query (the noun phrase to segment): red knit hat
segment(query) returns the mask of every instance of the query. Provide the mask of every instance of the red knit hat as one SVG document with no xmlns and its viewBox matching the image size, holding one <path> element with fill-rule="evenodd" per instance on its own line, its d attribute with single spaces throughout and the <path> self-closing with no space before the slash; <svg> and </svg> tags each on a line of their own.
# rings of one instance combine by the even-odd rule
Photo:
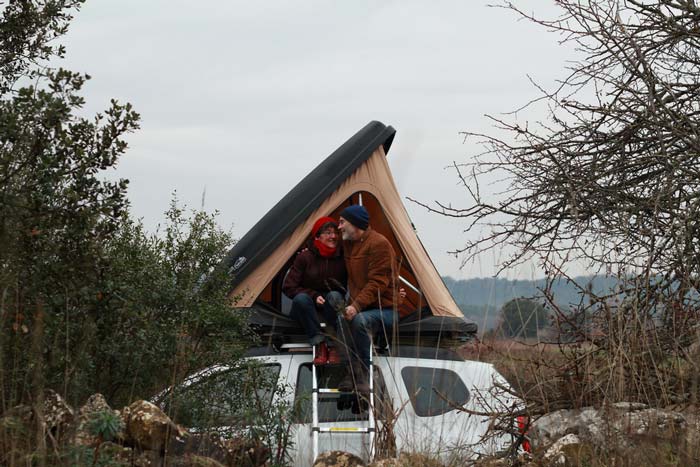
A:
<svg viewBox="0 0 700 467">
<path fill-rule="evenodd" d="M 320 217 L 314 224 L 311 233 L 313 237 L 317 237 L 318 235 L 318 231 L 325 225 L 329 223 L 332 223 L 336 228 L 337 226 L 336 222 L 333 218 L 329 217 Z"/>
</svg>

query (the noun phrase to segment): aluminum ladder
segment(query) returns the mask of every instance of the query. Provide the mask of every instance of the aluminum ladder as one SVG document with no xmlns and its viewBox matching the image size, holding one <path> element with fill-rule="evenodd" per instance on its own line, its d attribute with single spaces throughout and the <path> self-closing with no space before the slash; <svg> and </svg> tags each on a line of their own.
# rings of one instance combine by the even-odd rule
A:
<svg viewBox="0 0 700 467">
<path fill-rule="evenodd" d="M 368 405 L 367 409 L 368 415 L 366 427 L 319 427 L 319 420 L 318 406 L 320 394 L 343 394 L 338 388 L 318 388 L 318 382 L 316 365 L 312 365 L 312 430 L 313 462 L 317 458 L 319 454 L 318 450 L 319 434 L 340 433 L 356 434 L 368 436 L 368 448 L 370 461 L 374 456 L 374 436 L 376 425 L 375 415 L 374 386 L 374 368 L 373 359 L 372 344 L 370 341 L 370 358 L 368 371 L 369 389 Z M 315 358 L 316 346 L 312 346 L 312 358 Z M 354 395 L 358 391 L 353 391 Z"/>
</svg>

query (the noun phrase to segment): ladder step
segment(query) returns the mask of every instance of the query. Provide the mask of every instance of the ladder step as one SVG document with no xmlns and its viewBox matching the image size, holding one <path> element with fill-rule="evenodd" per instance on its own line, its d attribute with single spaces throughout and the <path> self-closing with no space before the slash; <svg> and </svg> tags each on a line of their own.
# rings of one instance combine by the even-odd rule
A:
<svg viewBox="0 0 700 467">
<path fill-rule="evenodd" d="M 339 389 L 331 388 L 319 388 L 317 389 L 312 389 L 312 392 L 316 392 L 320 394 L 326 394 L 349 395 L 359 395 L 366 396 L 366 394 L 361 394 L 357 391 L 340 391 Z"/>
<path fill-rule="evenodd" d="M 348 433 L 358 433 L 360 434 L 373 432 L 375 429 L 364 427 L 319 427 L 318 431 L 322 433 L 331 433 L 338 432 L 343 433 L 341 432 Z"/>
</svg>

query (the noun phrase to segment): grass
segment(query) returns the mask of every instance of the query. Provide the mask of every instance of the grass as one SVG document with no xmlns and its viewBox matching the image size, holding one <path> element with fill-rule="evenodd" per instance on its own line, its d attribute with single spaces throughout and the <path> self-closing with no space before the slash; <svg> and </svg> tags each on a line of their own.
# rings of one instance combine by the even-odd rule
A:
<svg viewBox="0 0 700 467">
<path fill-rule="evenodd" d="M 538 342 L 533 340 L 491 339 L 466 345 L 459 350 L 464 358 L 492 363 L 505 378 L 517 394 L 525 400 L 532 419 L 558 409 L 575 409 L 588 406 L 599 407 L 619 401 L 643 402 L 651 407 L 681 412 L 689 423 L 684 431 L 670 434 L 649 432 L 642 435 L 631 434 L 623 439 L 611 439 L 602 444 L 583 443 L 565 449 L 567 465 L 598 467 L 609 466 L 689 466 L 700 465 L 700 411 L 697 404 L 697 385 L 693 385 L 699 359 L 683 358 L 676 355 L 665 355 L 654 347 L 654 339 L 639 339 L 627 339 L 626 345 L 608 346 L 590 342 L 582 344 L 555 344 Z M 548 465 L 543 456 L 548 446 L 535 447 L 533 465 Z"/>
</svg>

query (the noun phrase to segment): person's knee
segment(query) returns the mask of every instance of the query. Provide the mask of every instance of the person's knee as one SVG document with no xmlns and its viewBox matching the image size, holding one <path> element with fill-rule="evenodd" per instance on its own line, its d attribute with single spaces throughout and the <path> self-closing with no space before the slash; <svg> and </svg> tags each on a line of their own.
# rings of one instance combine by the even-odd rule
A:
<svg viewBox="0 0 700 467">
<path fill-rule="evenodd" d="M 309 295 L 304 293 L 300 293 L 295 296 L 292 300 L 292 304 L 290 312 L 290 317 L 299 320 L 304 316 L 308 315 L 310 309 L 314 308 L 313 300 Z"/>
<path fill-rule="evenodd" d="M 308 294 L 304 293 L 299 293 L 292 300 L 293 304 L 298 305 L 304 306 L 313 305 L 313 299 Z"/>
<path fill-rule="evenodd" d="M 336 291 L 331 291 L 325 296 L 325 300 L 335 307 L 339 305 L 344 305 L 344 298 L 342 294 L 340 292 Z"/>
<path fill-rule="evenodd" d="M 360 312 L 352 319 L 351 323 L 351 327 L 353 331 L 357 331 L 366 332 L 370 329 L 370 321 L 367 316 Z"/>
</svg>

